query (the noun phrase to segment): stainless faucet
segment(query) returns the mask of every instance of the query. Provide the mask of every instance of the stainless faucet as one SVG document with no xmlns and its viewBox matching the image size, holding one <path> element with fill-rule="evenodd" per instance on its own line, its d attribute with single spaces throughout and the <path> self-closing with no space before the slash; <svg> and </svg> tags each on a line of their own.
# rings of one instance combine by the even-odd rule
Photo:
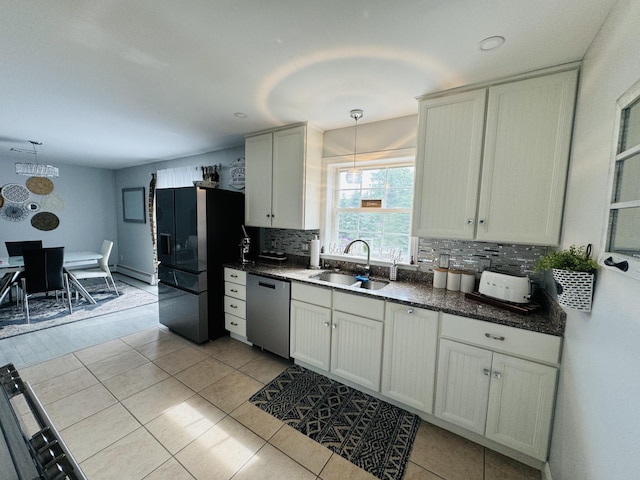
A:
<svg viewBox="0 0 640 480">
<path fill-rule="evenodd" d="M 348 243 L 344 250 L 343 254 L 348 254 L 351 247 L 354 243 L 359 242 L 363 243 L 367 248 L 367 262 L 365 268 L 364 266 L 365 272 L 365 276 L 369 277 L 370 271 L 370 248 L 369 244 L 365 241 L 361 239 L 356 239 Z"/>
</svg>

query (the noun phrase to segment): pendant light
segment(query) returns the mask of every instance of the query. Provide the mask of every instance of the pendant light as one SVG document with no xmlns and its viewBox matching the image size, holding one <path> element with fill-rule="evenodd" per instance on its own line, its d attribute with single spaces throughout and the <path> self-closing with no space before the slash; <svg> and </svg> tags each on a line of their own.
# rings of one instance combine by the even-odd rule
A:
<svg viewBox="0 0 640 480">
<path fill-rule="evenodd" d="M 357 141 L 357 127 L 358 121 L 363 115 L 363 111 L 360 109 L 354 109 L 350 111 L 350 116 L 355 120 L 354 141 L 353 168 L 348 171 L 346 175 L 346 179 L 347 183 L 352 184 L 360 184 L 362 179 L 362 171 L 356 168 Z"/>
</svg>

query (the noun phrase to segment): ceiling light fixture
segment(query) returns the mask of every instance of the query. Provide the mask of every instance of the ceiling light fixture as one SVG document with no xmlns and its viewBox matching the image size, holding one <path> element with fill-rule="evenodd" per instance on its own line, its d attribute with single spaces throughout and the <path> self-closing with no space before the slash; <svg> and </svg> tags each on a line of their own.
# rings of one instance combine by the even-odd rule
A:
<svg viewBox="0 0 640 480">
<path fill-rule="evenodd" d="M 346 175 L 346 179 L 347 183 L 352 184 L 359 184 L 362 179 L 362 171 L 356 168 L 357 142 L 357 129 L 358 121 L 363 115 L 363 111 L 360 109 L 354 109 L 350 111 L 350 116 L 355 120 L 354 143 L 353 168 L 348 171 Z"/>
<path fill-rule="evenodd" d="M 21 175 L 30 176 L 53 177 L 59 177 L 59 170 L 56 166 L 39 164 L 37 154 L 36 145 L 42 145 L 42 142 L 30 141 L 28 142 L 32 144 L 32 151 L 30 150 L 16 148 L 12 148 L 9 150 L 24 153 L 33 154 L 35 158 L 35 163 L 21 162 L 16 162 L 15 164 L 16 174 Z"/>
<path fill-rule="evenodd" d="M 494 50 L 502 46 L 505 42 L 505 38 L 501 36 L 492 36 L 484 39 L 479 42 L 479 49 L 482 51 L 489 51 Z"/>
</svg>

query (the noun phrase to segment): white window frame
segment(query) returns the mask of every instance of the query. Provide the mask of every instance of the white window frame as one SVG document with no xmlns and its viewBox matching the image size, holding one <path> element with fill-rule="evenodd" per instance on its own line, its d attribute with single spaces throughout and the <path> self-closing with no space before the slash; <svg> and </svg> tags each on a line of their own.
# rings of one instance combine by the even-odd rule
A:
<svg viewBox="0 0 640 480">
<path fill-rule="evenodd" d="M 337 199 L 337 191 L 335 187 L 336 177 L 336 170 L 347 167 L 353 167 L 353 154 L 323 158 L 323 176 L 322 189 L 323 219 L 320 238 L 322 244 L 325 248 L 325 253 L 322 255 L 323 259 L 349 261 L 365 258 L 361 256 L 331 253 L 327 250 L 331 241 L 329 233 L 334 229 L 333 206 Z M 395 150 L 358 154 L 356 165 L 363 168 L 387 165 L 391 163 L 411 164 L 415 167 L 415 147 Z M 410 245 L 409 256 L 417 260 L 418 242 L 416 237 L 410 237 Z M 371 258 L 371 265 L 388 266 L 393 262 Z M 399 265 L 409 265 L 411 258 L 403 258 Z"/>
<path fill-rule="evenodd" d="M 628 202 L 618 203 L 613 203 L 613 190 L 615 186 L 615 179 L 617 163 L 637 154 L 640 149 L 640 145 L 632 146 L 623 152 L 618 153 L 619 144 L 621 135 L 622 112 L 633 103 L 640 98 L 640 81 L 637 81 L 630 89 L 618 99 L 616 107 L 615 127 L 614 129 L 615 135 L 613 142 L 610 168 L 609 171 L 609 199 L 604 226 L 603 243 L 606 251 L 609 246 L 610 229 L 609 224 L 612 211 L 615 209 L 631 207 L 640 207 L 640 199 Z M 605 268 L 615 271 L 627 276 L 640 280 L 640 257 L 627 255 L 615 252 L 604 251 L 599 259 L 599 263 Z M 629 269 L 625 272 L 604 262 L 610 259 L 615 263 L 627 262 Z"/>
</svg>

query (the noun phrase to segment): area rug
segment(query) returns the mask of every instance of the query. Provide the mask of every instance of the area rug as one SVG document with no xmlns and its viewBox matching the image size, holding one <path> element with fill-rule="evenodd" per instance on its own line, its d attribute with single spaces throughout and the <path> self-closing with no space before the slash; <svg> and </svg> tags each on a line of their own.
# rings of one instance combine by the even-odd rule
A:
<svg viewBox="0 0 640 480">
<path fill-rule="evenodd" d="M 30 324 L 26 324 L 25 316 L 21 309 L 15 307 L 15 301 L 11 303 L 5 302 L 0 309 L 0 339 L 19 335 L 60 325 L 120 311 L 139 306 L 157 302 L 158 296 L 116 279 L 116 285 L 120 295 L 116 296 L 114 291 L 108 289 L 103 279 L 90 280 L 82 284 L 96 301 L 95 305 L 89 303 L 81 297 L 79 304 L 73 298 L 72 307 L 73 313 L 69 314 L 66 304 L 61 298 L 56 300 L 55 296 L 37 296 L 29 303 L 30 309 Z"/>
<path fill-rule="evenodd" d="M 293 365 L 250 398 L 250 402 L 380 479 L 397 480 L 402 478 L 420 421 L 419 417 L 404 410 L 297 365 Z"/>
</svg>

